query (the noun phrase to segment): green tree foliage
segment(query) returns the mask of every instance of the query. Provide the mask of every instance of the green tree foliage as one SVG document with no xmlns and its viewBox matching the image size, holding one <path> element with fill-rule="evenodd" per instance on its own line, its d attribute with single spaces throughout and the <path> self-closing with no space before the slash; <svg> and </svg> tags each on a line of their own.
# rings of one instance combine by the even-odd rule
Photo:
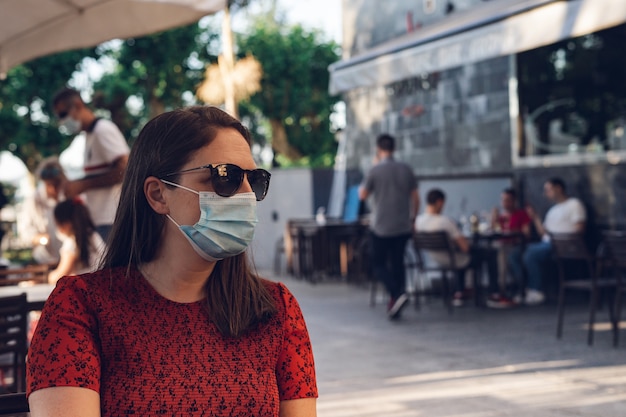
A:
<svg viewBox="0 0 626 417">
<path fill-rule="evenodd" d="M 308 31 L 299 26 L 283 27 L 267 22 L 259 21 L 252 29 L 248 35 L 241 36 L 238 43 L 240 57 L 250 53 L 261 63 L 264 73 L 261 82 L 261 91 L 251 97 L 249 101 L 240 105 L 240 110 L 243 117 L 261 113 L 268 119 L 271 126 L 271 141 L 274 152 L 292 162 L 305 162 L 312 166 L 332 166 L 336 148 L 334 136 L 330 129 L 330 115 L 338 98 L 329 95 L 328 90 L 329 75 L 327 66 L 339 59 L 339 48 L 336 43 L 323 41 L 317 31 Z"/>
<path fill-rule="evenodd" d="M 198 23 L 144 37 L 125 40 L 119 48 L 109 49 L 103 53 L 117 61 L 114 71 L 105 75 L 94 86 L 94 106 L 109 110 L 113 121 L 119 126 L 128 138 L 133 138 L 147 120 L 161 113 L 184 105 L 183 93 L 195 91 L 196 85 L 201 81 L 204 70 L 203 62 L 215 60 L 198 39 L 201 33 Z M 128 109 L 127 101 L 133 95 L 143 106 L 138 109 Z M 196 58 L 196 66 L 192 65 L 191 56 Z M 214 35 L 205 34 L 210 37 Z"/>
<path fill-rule="evenodd" d="M 95 56 L 93 48 L 66 52 L 40 58 L 18 66 L 9 71 L 6 79 L 0 81 L 0 149 L 8 149 L 23 160 L 32 172 L 41 158 L 53 154 L 57 154 L 67 146 L 71 138 L 61 135 L 58 130 L 50 105 L 50 99 L 59 89 L 65 86 L 84 57 Z"/>
</svg>

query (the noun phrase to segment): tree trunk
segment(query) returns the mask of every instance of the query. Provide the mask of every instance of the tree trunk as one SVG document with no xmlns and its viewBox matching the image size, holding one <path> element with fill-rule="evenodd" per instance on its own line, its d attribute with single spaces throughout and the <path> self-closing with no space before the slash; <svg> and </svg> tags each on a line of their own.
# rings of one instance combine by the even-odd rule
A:
<svg viewBox="0 0 626 417">
<path fill-rule="evenodd" d="M 275 119 L 270 119 L 270 123 L 272 130 L 272 147 L 274 152 L 282 155 L 288 158 L 289 160 L 294 161 L 301 158 L 302 154 L 289 143 L 288 140 L 285 128 L 279 120 Z"/>
<path fill-rule="evenodd" d="M 224 14 L 222 22 L 222 53 L 218 58 L 218 63 L 222 77 L 224 88 L 225 97 L 224 98 L 226 112 L 235 118 L 239 118 L 238 113 L 237 104 L 235 98 L 235 90 L 233 77 L 234 65 L 234 58 L 233 35 L 231 25 L 231 21 L 230 8 L 227 6 L 224 10 Z"/>
</svg>

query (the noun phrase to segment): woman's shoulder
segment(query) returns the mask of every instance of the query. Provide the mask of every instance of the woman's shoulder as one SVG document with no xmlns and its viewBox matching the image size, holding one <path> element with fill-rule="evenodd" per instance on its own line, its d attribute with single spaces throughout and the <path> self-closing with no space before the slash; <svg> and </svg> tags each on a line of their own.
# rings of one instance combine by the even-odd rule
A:
<svg viewBox="0 0 626 417">
<path fill-rule="evenodd" d="M 56 287 L 55 292 L 60 292 L 79 293 L 89 298 L 109 297 L 112 292 L 123 290 L 120 286 L 121 281 L 126 275 L 126 268 L 108 268 L 78 275 L 66 276 L 59 280 Z"/>
<path fill-rule="evenodd" d="M 259 279 L 265 288 L 276 302 L 282 300 L 284 293 L 288 291 L 284 284 L 264 278 L 259 278 Z"/>
<path fill-rule="evenodd" d="M 284 283 L 272 281 L 261 277 L 261 281 L 264 285 L 274 300 L 279 311 L 283 311 L 287 310 L 288 312 L 294 309 L 299 309 L 298 302 L 293 294 Z"/>
</svg>

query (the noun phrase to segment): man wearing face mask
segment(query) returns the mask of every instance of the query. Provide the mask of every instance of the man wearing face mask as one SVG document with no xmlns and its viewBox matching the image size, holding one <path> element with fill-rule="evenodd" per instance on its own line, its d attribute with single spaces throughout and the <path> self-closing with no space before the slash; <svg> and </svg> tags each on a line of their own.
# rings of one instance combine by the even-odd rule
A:
<svg viewBox="0 0 626 417">
<path fill-rule="evenodd" d="M 85 177 L 75 180 L 65 183 L 64 191 L 66 198 L 71 199 L 84 192 L 86 199 L 86 203 L 98 232 L 105 242 L 111 229 L 119 199 L 121 183 L 127 164 L 129 149 L 127 142 L 118 127 L 109 120 L 97 118 L 84 102 L 78 91 L 66 87 L 53 97 L 53 106 L 54 112 L 58 118 L 60 127 L 68 134 L 75 135 L 84 130 L 86 137 L 84 159 L 84 167 Z"/>
</svg>

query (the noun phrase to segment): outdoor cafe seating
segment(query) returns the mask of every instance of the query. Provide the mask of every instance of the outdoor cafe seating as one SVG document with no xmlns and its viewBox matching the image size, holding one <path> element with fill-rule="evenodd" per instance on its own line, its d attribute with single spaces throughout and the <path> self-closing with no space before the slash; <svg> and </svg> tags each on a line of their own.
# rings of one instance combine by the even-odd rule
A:
<svg viewBox="0 0 626 417">
<path fill-rule="evenodd" d="M 0 394 L 0 416 L 23 417 L 29 416 L 29 407 L 25 392 L 18 393 Z"/>
<path fill-rule="evenodd" d="M 33 265 L 12 267 L 8 267 L 0 269 L 0 286 L 5 286 L 16 285 L 22 282 L 39 283 L 47 283 L 48 279 L 49 265 L 42 264 L 44 265 Z"/>
<path fill-rule="evenodd" d="M 45 301 L 54 288 L 54 284 L 47 284 L 48 265 L 31 265 L 29 266 L 3 267 L 0 271 L 0 394 L 13 393 L 24 393 L 26 389 L 26 371 L 25 367 L 30 323 L 29 316 L 31 311 L 38 311 L 42 309 Z M 0 395 L 0 416 L 3 412 L 12 413 L 28 411 L 27 405 L 24 410 L 25 397 Z"/>
<path fill-rule="evenodd" d="M 612 325 L 613 337 L 613 344 L 616 348 L 619 343 L 619 325 L 620 321 L 622 297 L 626 290 L 626 231 L 605 231 L 603 234 L 603 245 L 604 255 L 607 261 L 605 265 L 609 273 L 614 277 L 616 286 L 613 308 L 613 321 Z"/>
<path fill-rule="evenodd" d="M 613 275 L 603 276 L 607 258 L 591 253 L 582 234 L 551 234 L 551 240 L 554 253 L 554 257 L 557 262 L 559 279 L 557 322 L 557 338 L 562 338 L 566 296 L 571 290 L 589 292 L 589 312 L 587 342 L 590 347 L 593 343 L 595 317 L 600 296 L 615 292 L 618 282 Z M 613 333 L 616 331 L 613 305 L 609 302 L 608 307 Z M 572 272 L 573 265 L 576 272 L 583 272 L 582 277 L 578 274 Z"/>
<path fill-rule="evenodd" d="M 29 311 L 26 293 L 5 297 L 0 297 L 0 387 L 5 392 L 24 392 L 26 388 L 26 372 L 25 368 L 27 348 L 28 320 L 28 315 Z"/>
</svg>

